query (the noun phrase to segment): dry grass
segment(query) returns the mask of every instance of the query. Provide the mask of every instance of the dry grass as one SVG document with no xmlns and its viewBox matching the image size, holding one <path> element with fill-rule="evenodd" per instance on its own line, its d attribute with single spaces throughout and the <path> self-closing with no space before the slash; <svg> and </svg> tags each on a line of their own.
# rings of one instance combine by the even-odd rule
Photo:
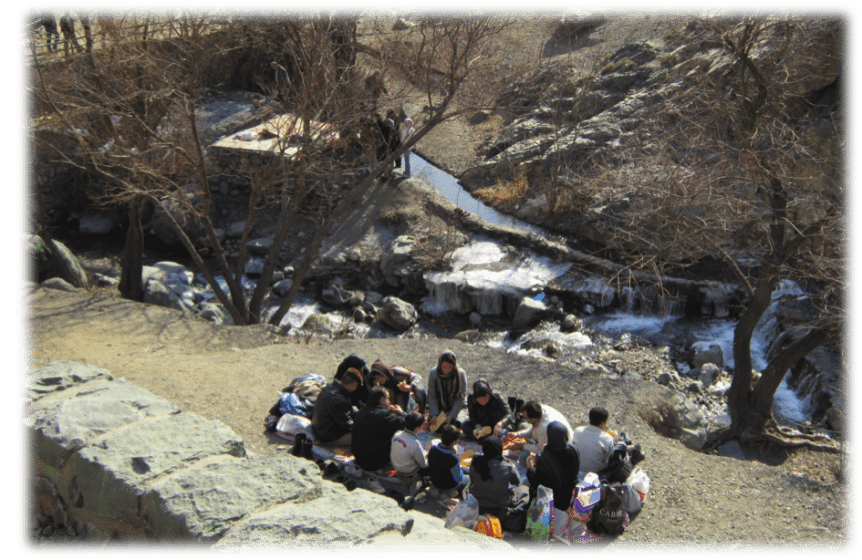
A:
<svg viewBox="0 0 862 560">
<path fill-rule="evenodd" d="M 514 210 L 524 198 L 529 188 L 528 180 L 523 172 L 518 172 L 511 181 L 506 181 L 499 179 L 494 186 L 480 189 L 473 192 L 473 196 L 485 204 L 499 210 Z"/>
</svg>

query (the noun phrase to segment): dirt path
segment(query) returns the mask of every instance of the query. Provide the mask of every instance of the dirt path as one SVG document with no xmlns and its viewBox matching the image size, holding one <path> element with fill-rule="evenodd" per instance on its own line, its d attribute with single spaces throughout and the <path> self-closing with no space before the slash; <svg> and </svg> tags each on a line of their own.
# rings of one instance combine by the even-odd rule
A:
<svg viewBox="0 0 862 560">
<path fill-rule="evenodd" d="M 800 454 L 777 466 L 695 453 L 677 442 L 656 435 L 637 414 L 640 408 L 653 406 L 663 398 L 663 388 L 637 379 L 597 377 L 547 361 L 538 361 L 488 348 L 435 339 L 413 340 L 387 339 L 341 341 L 305 344 L 273 335 L 266 327 L 218 327 L 172 310 L 120 300 L 114 292 L 69 293 L 40 288 L 30 297 L 31 362 L 35 367 L 56 360 L 73 360 L 101 367 L 170 400 L 184 410 L 224 422 L 245 440 L 248 451 L 261 454 L 286 453 L 288 447 L 281 439 L 264 433 L 263 419 L 284 385 L 296 376 L 314 371 L 330 380 L 340 359 L 355 351 L 371 362 L 378 357 L 391 364 L 404 364 L 421 373 L 427 382 L 427 373 L 441 351 L 451 348 L 467 372 L 469 382 L 484 376 L 500 393 L 539 399 L 563 412 L 575 426 L 584 423 L 588 407 L 601 404 L 611 411 L 611 427 L 624 430 L 645 449 L 648 458 L 642 465 L 651 479 L 651 488 L 644 511 L 614 546 L 638 543 L 693 545 L 715 543 L 840 546 L 847 539 L 843 486 L 818 477 L 836 466 L 836 456 Z"/>
</svg>

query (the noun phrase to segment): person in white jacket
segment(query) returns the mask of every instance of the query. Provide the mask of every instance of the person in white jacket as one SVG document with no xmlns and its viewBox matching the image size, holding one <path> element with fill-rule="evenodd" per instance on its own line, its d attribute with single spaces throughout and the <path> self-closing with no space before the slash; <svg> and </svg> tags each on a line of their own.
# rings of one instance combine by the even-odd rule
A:
<svg viewBox="0 0 862 560">
<path fill-rule="evenodd" d="M 564 415 L 555 409 L 536 400 L 530 400 L 523 405 L 524 420 L 532 426 L 519 431 L 509 433 L 505 438 L 510 439 L 517 437 L 525 437 L 524 449 L 518 461 L 522 466 L 526 466 L 527 458 L 532 454 L 538 455 L 546 445 L 548 440 L 547 429 L 549 424 L 555 421 L 560 422 L 566 429 L 567 434 L 566 443 L 572 443 L 573 430 Z"/>
<path fill-rule="evenodd" d="M 404 145 L 414 136 L 414 122 L 409 117 L 404 119 L 403 123 L 403 127 L 401 131 L 401 144 Z M 411 177 L 410 157 L 412 150 L 408 149 L 402 154 L 404 159 L 404 175 L 407 177 Z"/>
<path fill-rule="evenodd" d="M 405 418 L 404 424 L 405 429 L 395 433 L 391 441 L 390 454 L 390 460 L 396 471 L 396 477 L 405 482 L 410 483 L 416 482 L 423 476 L 427 475 L 429 471 L 425 452 L 421 444 L 417 439 L 417 433 L 424 420 L 423 416 L 416 412 L 411 412 Z"/>
</svg>

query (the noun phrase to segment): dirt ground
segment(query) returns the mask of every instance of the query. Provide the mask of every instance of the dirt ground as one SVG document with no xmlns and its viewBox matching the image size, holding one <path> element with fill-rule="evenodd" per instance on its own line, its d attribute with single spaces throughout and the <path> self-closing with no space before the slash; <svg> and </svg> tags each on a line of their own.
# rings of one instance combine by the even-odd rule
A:
<svg viewBox="0 0 862 560">
<path fill-rule="evenodd" d="M 644 510 L 615 545 L 640 544 L 687 546 L 710 543 L 791 546 L 842 546 L 848 539 L 844 485 L 835 481 L 840 456 L 802 452 L 765 462 L 704 455 L 654 433 L 638 414 L 662 401 L 664 388 L 638 379 L 594 376 L 551 362 L 510 355 L 501 350 L 463 344 L 454 340 L 410 339 L 339 340 L 332 343 L 304 342 L 274 335 L 265 326 L 247 327 L 217 326 L 173 310 L 122 300 L 111 290 L 70 293 L 40 287 L 30 297 L 30 356 L 33 367 L 55 360 L 71 360 L 106 368 L 114 377 L 123 378 L 170 400 L 183 410 L 224 422 L 244 439 L 248 451 L 259 454 L 288 453 L 287 442 L 264 431 L 263 420 L 282 389 L 293 377 L 317 372 L 330 380 L 342 358 L 356 351 L 369 362 L 381 357 L 386 363 L 408 365 L 425 378 L 442 350 L 453 349 L 471 382 L 483 376 L 500 394 L 537 398 L 564 413 L 574 425 L 585 424 L 589 407 L 603 405 L 612 413 L 609 425 L 641 443 L 647 458 L 642 464 L 652 483 Z"/>
</svg>

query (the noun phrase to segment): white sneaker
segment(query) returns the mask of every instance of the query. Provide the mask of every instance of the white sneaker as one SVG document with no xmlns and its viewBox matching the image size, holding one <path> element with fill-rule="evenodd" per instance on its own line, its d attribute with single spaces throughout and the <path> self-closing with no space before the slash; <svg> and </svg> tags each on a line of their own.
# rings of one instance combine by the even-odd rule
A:
<svg viewBox="0 0 862 560">
<path fill-rule="evenodd" d="M 369 477 L 365 484 L 366 488 L 376 493 L 381 494 L 385 494 L 385 489 L 381 483 L 377 479 L 373 477 Z"/>
</svg>

